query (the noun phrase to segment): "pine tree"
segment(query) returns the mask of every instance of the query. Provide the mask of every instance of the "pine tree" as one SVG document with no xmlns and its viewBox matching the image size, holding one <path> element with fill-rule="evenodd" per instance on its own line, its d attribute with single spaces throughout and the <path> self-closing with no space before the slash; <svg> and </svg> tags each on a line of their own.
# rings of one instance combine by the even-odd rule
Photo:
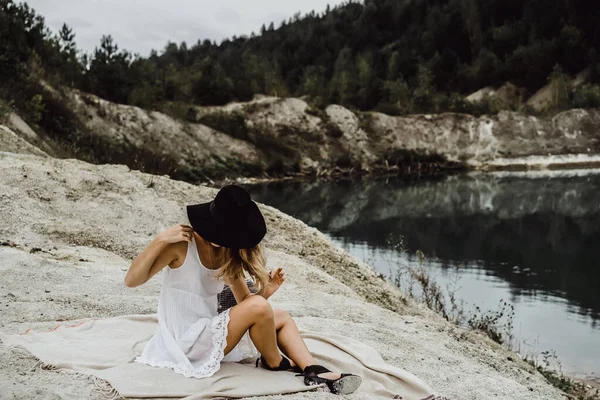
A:
<svg viewBox="0 0 600 400">
<path fill-rule="evenodd" d="M 334 72 L 333 76 L 330 82 L 330 101 L 336 102 L 342 105 L 349 105 L 353 95 L 354 75 L 355 75 L 352 67 L 353 63 L 353 60 L 350 48 L 346 47 L 340 51 L 340 52 L 335 63 Z"/>
<path fill-rule="evenodd" d="M 65 82 L 70 86 L 76 86 L 79 82 L 82 76 L 82 65 L 79 60 L 75 40 L 75 35 L 72 30 L 67 24 L 63 24 L 59 33 L 59 40 L 60 52 L 64 68 L 63 70 Z"/>
</svg>

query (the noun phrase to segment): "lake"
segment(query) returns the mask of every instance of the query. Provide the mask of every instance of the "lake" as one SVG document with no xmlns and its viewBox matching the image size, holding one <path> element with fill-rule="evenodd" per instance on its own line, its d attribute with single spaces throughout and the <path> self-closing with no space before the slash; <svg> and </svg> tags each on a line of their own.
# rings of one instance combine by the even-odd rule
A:
<svg viewBox="0 0 600 400">
<path fill-rule="evenodd" d="M 542 352 L 551 351 L 560 363 L 553 366 L 574 377 L 598 378 L 600 374 L 600 174 L 587 171 L 558 172 L 470 174 L 415 181 L 397 179 L 373 179 L 310 182 L 304 181 L 273 182 L 248 187 L 254 199 L 273 206 L 324 232 L 338 245 L 379 272 L 393 279 L 408 265 L 426 269 L 442 288 L 450 288 L 462 302 L 466 310 L 497 310 L 501 300 L 514 305 L 513 346 L 520 354 L 542 360 Z M 420 250 L 426 259 L 416 256 Z"/>
</svg>

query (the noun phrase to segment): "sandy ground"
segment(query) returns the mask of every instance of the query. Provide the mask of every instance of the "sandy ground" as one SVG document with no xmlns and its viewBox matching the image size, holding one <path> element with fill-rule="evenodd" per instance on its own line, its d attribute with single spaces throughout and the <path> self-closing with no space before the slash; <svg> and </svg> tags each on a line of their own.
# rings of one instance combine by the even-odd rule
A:
<svg viewBox="0 0 600 400">
<path fill-rule="evenodd" d="M 161 280 L 156 278 L 141 287 L 133 289 L 125 287 L 123 279 L 132 257 L 146 245 L 157 232 L 177 223 L 186 222 L 183 205 L 208 200 L 215 194 L 215 190 L 131 171 L 127 167 L 110 165 L 97 166 L 74 160 L 64 160 L 3 152 L 0 156 L 0 244 L 0 331 L 16 335 L 28 329 L 47 330 L 64 321 L 136 313 L 155 313 Z M 559 399 L 565 397 L 514 354 L 494 344 L 481 335 L 457 328 L 404 297 L 398 290 L 344 252 L 336 248 L 318 231 L 270 207 L 261 206 L 269 228 L 266 242 L 271 267 L 283 266 L 288 273 L 288 281 L 272 299 L 273 306 L 287 309 L 302 328 L 346 335 L 371 345 L 390 363 L 414 373 L 440 392 L 454 399 Z M 102 399 L 88 382 L 55 372 L 33 369 L 34 361 L 18 359 L 0 347 L 0 399 Z M 290 399 L 339 399 L 325 392 L 270 397 Z M 359 392 L 347 398 L 363 399 Z"/>
</svg>

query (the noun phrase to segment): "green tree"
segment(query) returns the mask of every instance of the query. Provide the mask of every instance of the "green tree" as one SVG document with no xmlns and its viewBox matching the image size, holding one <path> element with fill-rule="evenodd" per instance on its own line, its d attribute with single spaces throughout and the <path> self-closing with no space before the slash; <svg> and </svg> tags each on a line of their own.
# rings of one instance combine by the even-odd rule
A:
<svg viewBox="0 0 600 400">
<path fill-rule="evenodd" d="M 88 91 L 110 100 L 153 108 L 165 101 L 205 104 L 220 104 L 233 100 L 244 101 L 259 93 L 278 95 L 306 95 L 360 109 L 387 109 L 397 113 L 408 88 L 415 97 L 409 102 L 417 112 L 464 108 L 460 97 L 486 86 L 498 86 L 509 80 L 530 94 L 546 84 L 555 64 L 560 64 L 566 73 L 571 76 L 588 69 L 591 83 L 600 82 L 600 9 L 579 0 L 487 0 L 411 1 L 383 0 L 351 1 L 326 9 L 324 13 L 297 14 L 277 27 L 270 21 L 261 27 L 259 36 L 227 38 L 220 43 L 203 39 L 193 45 L 170 43 L 146 58 L 132 56 L 129 52 L 120 50 L 110 37 L 105 37 L 91 55 L 79 54 L 75 46 L 74 33 L 66 24 L 55 36 L 51 34 L 41 17 L 25 4 L 12 0 L 0 0 L 0 95 L 22 109 L 40 91 L 39 79 L 54 85 L 64 84 Z M 559 106 L 566 107 L 563 100 L 557 99 Z"/>
<path fill-rule="evenodd" d="M 402 114 L 406 114 L 412 112 L 412 95 L 409 85 L 401 78 L 394 81 L 385 81 L 384 85 L 387 95 L 388 103 L 395 108 L 396 113 Z"/>
<path fill-rule="evenodd" d="M 581 72 L 588 63 L 588 46 L 586 45 L 583 33 L 577 28 L 571 25 L 565 25 L 561 30 L 558 39 L 558 47 L 557 54 L 559 57 L 559 62 L 569 74 L 576 74 Z"/>
<path fill-rule="evenodd" d="M 133 85 L 133 76 L 130 69 L 132 58 L 130 53 L 126 51 L 119 51 L 119 48 L 110 35 L 101 37 L 100 47 L 95 49 L 87 75 L 87 84 L 90 90 L 102 97 L 115 102 L 126 104 Z"/>
<path fill-rule="evenodd" d="M 265 59 L 262 63 L 262 69 L 264 73 L 264 94 L 279 97 L 285 97 L 289 95 L 289 92 L 286 85 L 281 76 L 280 67 L 277 62 L 272 63 Z"/>
<path fill-rule="evenodd" d="M 301 84 L 297 94 L 300 95 L 308 95 L 317 100 L 317 103 L 324 105 L 326 94 L 326 89 L 325 68 L 312 65 L 304 69 Z"/>
<path fill-rule="evenodd" d="M 228 76 L 218 60 L 208 57 L 200 63 L 200 74 L 193 84 L 193 94 L 195 102 L 204 105 L 220 105 L 225 104 L 233 99 L 232 93 L 233 89 L 233 81 Z"/>
<path fill-rule="evenodd" d="M 413 102 L 416 112 L 427 112 L 432 110 L 433 106 L 435 91 L 433 84 L 434 77 L 430 70 L 424 65 L 420 65 L 418 70 L 417 81 L 417 86 L 413 93 Z"/>
<path fill-rule="evenodd" d="M 349 105 L 353 98 L 355 92 L 356 82 L 355 78 L 356 74 L 353 67 L 353 60 L 350 48 L 346 47 L 340 51 L 340 52 L 335 63 L 333 76 L 330 82 L 330 100 L 344 106 Z"/>
<path fill-rule="evenodd" d="M 467 29 L 470 42 L 471 55 L 475 55 L 479 53 L 481 49 L 483 41 L 483 35 L 480 24 L 479 8 L 477 0 L 460 0 L 460 11 L 465 22 L 465 26 Z"/>
<path fill-rule="evenodd" d="M 373 57 L 371 52 L 367 52 L 356 56 L 356 68 L 357 72 L 356 76 L 357 94 L 355 104 L 361 109 L 371 109 L 380 101 L 380 81 L 377 77 L 374 67 Z"/>
<path fill-rule="evenodd" d="M 556 45 L 555 41 L 542 40 L 544 41 L 537 41 L 527 46 L 519 46 L 510 56 L 507 61 L 507 74 L 506 78 L 519 85 L 532 90 L 538 89 L 546 83 L 546 78 L 551 72 L 555 64 L 556 56 Z"/>
<path fill-rule="evenodd" d="M 59 33 L 59 38 L 60 52 L 64 66 L 63 72 L 64 80 L 69 86 L 75 86 L 79 85 L 83 74 L 82 69 L 82 65 L 78 57 L 78 53 L 75 41 L 75 35 L 69 25 L 63 24 Z"/>
<path fill-rule="evenodd" d="M 389 60 L 387 65 L 387 69 L 385 79 L 388 81 L 393 81 L 397 79 L 401 75 L 400 66 L 400 54 L 398 51 L 394 51 L 391 56 Z"/>
<path fill-rule="evenodd" d="M 553 71 L 549 78 L 550 83 L 552 92 L 552 106 L 556 109 L 564 109 L 568 105 L 569 101 L 569 79 L 567 75 L 563 73 L 562 67 L 558 64 L 556 64 L 553 69 Z"/>
</svg>

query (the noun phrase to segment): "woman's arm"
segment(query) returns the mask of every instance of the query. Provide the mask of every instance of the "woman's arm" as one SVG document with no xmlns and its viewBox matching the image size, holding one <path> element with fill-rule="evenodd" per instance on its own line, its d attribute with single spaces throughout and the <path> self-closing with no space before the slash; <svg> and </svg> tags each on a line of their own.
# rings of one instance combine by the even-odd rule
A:
<svg viewBox="0 0 600 400">
<path fill-rule="evenodd" d="M 283 272 L 283 268 L 279 268 L 274 271 L 269 271 L 269 284 L 262 295 L 267 299 L 273 295 L 285 281 L 285 273 Z"/>
<path fill-rule="evenodd" d="M 243 300 L 254 294 L 250 292 L 244 276 L 241 276 L 236 279 L 232 281 L 225 279 L 225 282 L 229 285 L 234 296 L 237 304 L 240 304 Z"/>
<path fill-rule="evenodd" d="M 237 304 L 239 304 L 248 297 L 255 294 L 250 292 L 244 277 L 240 276 L 234 282 L 225 281 L 229 285 L 234 296 Z M 267 299 L 276 292 L 285 280 L 285 274 L 281 268 L 279 268 L 275 271 L 269 271 L 270 282 L 263 292 L 262 296 Z"/>
<path fill-rule="evenodd" d="M 191 241 L 192 228 L 186 225 L 178 225 L 159 234 L 133 261 L 124 279 L 126 287 L 136 287 L 146 282 L 153 276 L 166 266 L 176 261 L 177 257 L 174 245 L 182 241 Z"/>
</svg>

